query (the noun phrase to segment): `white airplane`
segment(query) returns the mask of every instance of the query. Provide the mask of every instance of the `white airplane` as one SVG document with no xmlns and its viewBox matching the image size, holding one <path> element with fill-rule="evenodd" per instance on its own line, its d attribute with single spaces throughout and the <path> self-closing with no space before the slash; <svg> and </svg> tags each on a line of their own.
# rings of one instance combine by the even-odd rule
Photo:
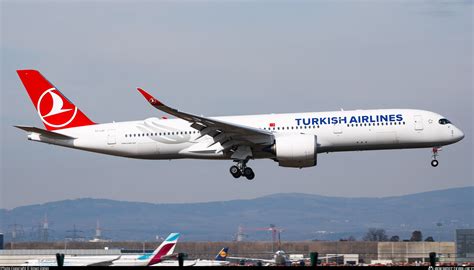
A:
<svg viewBox="0 0 474 270">
<path fill-rule="evenodd" d="M 153 117 L 144 120 L 98 124 L 92 121 L 36 70 L 18 70 L 17 72 L 27 91 L 46 129 L 27 126 L 15 126 L 28 132 L 28 139 L 51 144 L 110 155 L 141 159 L 179 159 L 183 158 L 204 159 L 224 159 L 236 162 L 230 169 L 230 173 L 236 178 L 243 176 L 250 180 L 255 177 L 253 170 L 246 165 L 250 159 L 274 159 L 280 166 L 298 168 L 316 166 L 318 153 L 344 151 L 420 148 L 433 148 L 431 166 L 438 166 L 437 156 L 439 147 L 460 141 L 464 136 L 463 132 L 443 116 L 429 111 L 409 109 L 388 109 L 272 114 L 214 117 L 205 117 L 179 111 L 164 104 L 140 88 L 138 90 L 152 106 L 161 111 L 177 117 L 179 119 L 161 119 Z"/>
<path fill-rule="evenodd" d="M 216 255 L 214 260 L 205 260 L 201 259 L 191 260 L 184 260 L 183 262 L 183 266 L 224 266 L 229 265 L 229 262 L 227 261 L 226 260 L 228 252 L 228 247 L 225 247 L 220 250 L 218 254 Z M 176 260 L 164 260 L 152 266 L 172 266 L 174 267 L 179 266 L 179 262 Z"/>
<path fill-rule="evenodd" d="M 106 255 L 90 256 L 74 256 L 66 255 L 64 259 L 63 266 L 106 266 L 111 264 L 115 261 L 120 259 L 120 255 L 116 255 L 110 256 Z M 41 258 L 34 259 L 30 259 L 24 262 L 22 266 L 48 267 L 51 266 L 58 266 L 57 258 L 49 256 Z"/>
<path fill-rule="evenodd" d="M 108 255 L 86 256 L 73 256 L 69 255 L 65 256 L 63 266 L 150 266 L 158 263 L 164 260 L 174 252 L 175 247 L 180 235 L 179 233 L 172 233 L 151 253 L 140 255 Z M 50 257 L 43 258 L 40 258 L 27 260 L 22 266 L 57 266 L 57 259 Z"/>
<path fill-rule="evenodd" d="M 273 266 L 277 265 L 282 266 L 290 266 L 293 261 L 290 260 L 288 256 L 284 251 L 280 250 L 278 250 L 273 254 L 273 258 L 271 259 L 252 258 L 248 257 L 228 257 L 228 260 L 234 262 L 238 262 L 239 264 L 242 262 L 247 263 L 249 262 L 254 264 L 261 263 L 262 265 L 269 266 Z"/>
<path fill-rule="evenodd" d="M 278 250 L 273 254 L 273 258 L 271 259 L 252 258 L 246 257 L 228 257 L 228 260 L 233 262 L 237 262 L 239 263 L 243 261 L 245 263 L 249 262 L 254 264 L 259 263 L 260 263 L 265 266 L 290 266 L 294 264 L 299 263 L 302 261 L 307 261 L 311 258 L 291 259 L 289 255 L 287 254 L 282 250 Z M 337 257 L 337 255 L 331 256 L 333 255 L 329 256 L 319 257 L 319 259 L 328 259 Z"/>
</svg>

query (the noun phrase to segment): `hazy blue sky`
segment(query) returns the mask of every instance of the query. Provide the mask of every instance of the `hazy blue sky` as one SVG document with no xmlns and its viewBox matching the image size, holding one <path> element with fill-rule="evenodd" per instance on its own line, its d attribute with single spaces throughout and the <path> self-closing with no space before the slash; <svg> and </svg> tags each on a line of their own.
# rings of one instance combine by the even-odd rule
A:
<svg viewBox="0 0 474 270">
<path fill-rule="evenodd" d="M 302 192 L 314 194 L 342 196 L 386 196 L 473 185 L 473 8 L 472 1 L 408 1 L 218 2 L 123 2 L 1 1 L 1 176 L 0 209 L 57 200 L 89 197 L 152 202 L 191 202 L 249 198 L 280 192 Z M 202 161 L 196 160 L 148 161 L 127 159 L 79 151 L 27 141 L 25 132 L 11 127 L 16 124 L 43 126 L 15 71 L 27 68 L 38 69 L 95 122 L 105 122 L 142 119 L 162 115 L 148 105 L 134 89 L 139 85 L 169 104 L 182 110 L 208 116 L 221 115 L 382 108 L 416 108 L 435 111 L 447 117 L 465 132 L 466 138 L 459 143 L 442 149 L 439 168 L 430 167 L 430 149 L 320 154 L 317 167 L 299 170 L 278 167 L 276 162 L 259 160 L 250 162 L 256 173 L 255 181 L 234 180 L 228 172 L 231 161 Z"/>
</svg>

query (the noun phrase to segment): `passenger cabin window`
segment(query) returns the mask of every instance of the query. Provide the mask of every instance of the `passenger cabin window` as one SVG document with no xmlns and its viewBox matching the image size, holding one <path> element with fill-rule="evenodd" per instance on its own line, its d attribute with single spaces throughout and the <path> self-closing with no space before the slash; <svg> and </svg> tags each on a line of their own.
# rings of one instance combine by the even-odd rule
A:
<svg viewBox="0 0 474 270">
<path fill-rule="evenodd" d="M 439 124 L 444 125 L 452 123 L 447 119 L 443 118 L 439 120 Z"/>
</svg>

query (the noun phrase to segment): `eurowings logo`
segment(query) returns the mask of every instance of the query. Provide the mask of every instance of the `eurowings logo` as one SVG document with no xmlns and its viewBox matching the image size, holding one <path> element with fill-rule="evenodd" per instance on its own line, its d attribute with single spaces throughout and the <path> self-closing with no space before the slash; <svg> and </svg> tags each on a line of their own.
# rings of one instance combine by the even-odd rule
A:
<svg viewBox="0 0 474 270">
<path fill-rule="evenodd" d="M 64 102 L 63 98 L 57 90 L 57 89 L 53 87 L 43 92 L 39 98 L 37 104 L 37 109 L 39 116 L 43 122 L 49 126 L 56 128 L 60 128 L 66 126 L 71 123 L 74 119 L 77 113 L 77 108 L 72 103 L 68 102 Z"/>
<path fill-rule="evenodd" d="M 180 235 L 179 233 L 171 233 L 152 254 L 143 254 L 145 255 L 139 257 L 138 260 L 148 260 L 148 261 L 147 265 L 151 265 L 156 264 L 162 261 L 162 257 L 172 254 L 174 250 L 176 244 Z"/>
</svg>

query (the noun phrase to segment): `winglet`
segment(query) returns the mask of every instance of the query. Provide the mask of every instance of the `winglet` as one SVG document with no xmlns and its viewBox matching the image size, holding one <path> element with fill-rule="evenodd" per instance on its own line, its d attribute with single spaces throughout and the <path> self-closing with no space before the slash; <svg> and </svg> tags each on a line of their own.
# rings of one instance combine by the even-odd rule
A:
<svg viewBox="0 0 474 270">
<path fill-rule="evenodd" d="M 165 105 L 151 95 L 144 90 L 140 88 L 137 88 L 137 89 L 145 98 L 151 105 L 156 106 L 163 106 Z"/>
</svg>

